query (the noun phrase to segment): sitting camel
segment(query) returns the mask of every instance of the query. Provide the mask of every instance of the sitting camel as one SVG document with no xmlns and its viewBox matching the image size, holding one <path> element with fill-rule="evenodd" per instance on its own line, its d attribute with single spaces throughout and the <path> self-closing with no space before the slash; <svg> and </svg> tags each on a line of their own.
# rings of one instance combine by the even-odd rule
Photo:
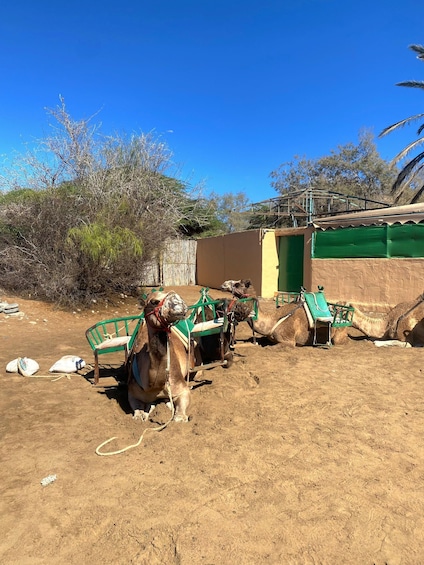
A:
<svg viewBox="0 0 424 565">
<path fill-rule="evenodd" d="M 304 346 L 313 344 L 313 329 L 310 324 L 304 307 L 303 302 L 291 303 L 284 304 L 269 312 L 265 312 L 249 278 L 239 280 L 227 280 L 221 285 L 221 289 L 232 293 L 235 298 L 252 298 L 257 310 L 257 316 L 247 317 L 247 321 L 254 332 L 264 336 L 274 343 L 295 346 Z M 347 342 L 347 328 L 332 328 L 331 332 L 332 342 L 335 344 L 341 344 Z"/>
<path fill-rule="evenodd" d="M 387 314 L 376 317 L 369 316 L 362 312 L 355 306 L 355 313 L 352 326 L 364 333 L 368 338 L 379 340 L 390 340 L 383 342 L 375 341 L 376 345 L 396 345 L 396 342 L 408 343 L 412 346 L 424 346 L 424 293 L 413 300 L 406 302 L 400 303 L 390 310 Z"/>
<path fill-rule="evenodd" d="M 189 359 L 185 345 L 171 330 L 172 324 L 186 317 L 187 311 L 187 306 L 180 296 L 173 291 L 154 291 L 144 300 L 144 314 L 145 322 L 138 334 L 130 358 L 130 372 L 128 384 L 128 397 L 130 405 L 133 410 L 135 419 L 147 420 L 150 413 L 154 407 L 152 403 L 161 398 L 170 398 L 175 406 L 174 422 L 188 422 L 186 411 L 189 405 L 190 397 L 190 390 L 188 382 L 188 376 L 189 367 L 195 365 L 194 357 L 197 352 L 192 348 L 190 354 L 193 358 Z"/>
</svg>

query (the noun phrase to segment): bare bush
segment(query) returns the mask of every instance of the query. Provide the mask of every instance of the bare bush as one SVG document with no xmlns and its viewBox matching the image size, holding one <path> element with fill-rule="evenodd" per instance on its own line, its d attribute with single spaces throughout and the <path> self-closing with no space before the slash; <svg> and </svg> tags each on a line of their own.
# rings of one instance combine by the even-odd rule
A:
<svg viewBox="0 0 424 565">
<path fill-rule="evenodd" d="M 92 119 L 75 121 L 69 115 L 61 97 L 60 105 L 47 113 L 56 120 L 52 135 L 42 140 L 31 150 L 17 160 L 11 169 L 0 176 L 4 193 L 0 198 L 0 287 L 25 292 L 65 304 L 89 301 L 93 298 L 116 290 L 127 291 L 140 284 L 142 266 L 160 251 L 166 239 L 181 234 L 181 227 L 195 220 L 200 226 L 208 223 L 207 207 L 189 191 L 186 184 L 176 179 L 171 152 L 163 142 L 152 134 L 101 136 L 99 126 L 91 124 Z"/>
</svg>

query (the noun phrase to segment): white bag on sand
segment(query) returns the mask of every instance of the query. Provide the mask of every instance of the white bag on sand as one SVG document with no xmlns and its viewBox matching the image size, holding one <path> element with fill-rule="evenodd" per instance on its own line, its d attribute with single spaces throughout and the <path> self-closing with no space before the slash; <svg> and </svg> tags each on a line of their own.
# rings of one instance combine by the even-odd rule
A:
<svg viewBox="0 0 424 565">
<path fill-rule="evenodd" d="M 48 372 L 71 373 L 78 371 L 83 368 L 86 364 L 84 360 L 77 356 L 71 355 L 65 355 L 51 366 Z"/>
<path fill-rule="evenodd" d="M 375 342 L 374 340 L 374 345 L 378 347 L 393 347 L 410 348 L 413 346 L 408 342 L 406 342 L 398 340 L 376 340 Z"/>
<path fill-rule="evenodd" d="M 16 358 L 8 363 L 6 366 L 6 372 L 11 373 L 17 373 L 18 371 L 18 359 Z"/>
<path fill-rule="evenodd" d="M 39 365 L 36 361 L 26 357 L 20 358 L 19 357 L 9 362 L 6 366 L 6 372 L 13 373 L 18 373 L 24 376 L 31 376 L 36 373 L 39 369 Z"/>
</svg>

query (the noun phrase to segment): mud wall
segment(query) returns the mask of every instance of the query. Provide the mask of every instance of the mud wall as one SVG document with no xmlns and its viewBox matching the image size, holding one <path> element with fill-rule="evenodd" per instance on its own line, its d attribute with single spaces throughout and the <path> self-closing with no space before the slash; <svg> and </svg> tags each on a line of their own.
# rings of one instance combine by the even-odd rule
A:
<svg viewBox="0 0 424 565">
<path fill-rule="evenodd" d="M 307 286 L 314 290 L 320 285 L 324 286 L 327 299 L 331 301 L 348 301 L 380 311 L 384 311 L 400 302 L 412 300 L 424 291 L 424 259 L 392 259 L 311 259 L 311 282 Z"/>
</svg>

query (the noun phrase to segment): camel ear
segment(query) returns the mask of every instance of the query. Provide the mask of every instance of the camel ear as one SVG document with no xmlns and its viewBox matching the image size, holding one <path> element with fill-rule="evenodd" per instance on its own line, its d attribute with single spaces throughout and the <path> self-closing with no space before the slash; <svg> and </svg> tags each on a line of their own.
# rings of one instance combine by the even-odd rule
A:
<svg viewBox="0 0 424 565">
<path fill-rule="evenodd" d="M 234 281 L 232 281 L 226 280 L 228 281 L 224 281 L 220 288 L 225 291 L 231 292 L 233 284 Z"/>
<path fill-rule="evenodd" d="M 244 283 L 246 288 L 249 288 L 252 284 L 251 280 L 249 279 L 245 279 Z"/>
<path fill-rule="evenodd" d="M 145 293 L 144 293 L 140 295 L 138 299 L 138 305 L 139 309 L 143 309 L 145 306 L 147 302 L 147 296 L 149 296 Z"/>
<path fill-rule="evenodd" d="M 138 298 L 139 308 L 142 309 L 145 307 L 153 293 L 157 292 L 157 289 L 153 288 L 149 290 L 146 290 L 148 291 L 142 293 Z"/>
</svg>

